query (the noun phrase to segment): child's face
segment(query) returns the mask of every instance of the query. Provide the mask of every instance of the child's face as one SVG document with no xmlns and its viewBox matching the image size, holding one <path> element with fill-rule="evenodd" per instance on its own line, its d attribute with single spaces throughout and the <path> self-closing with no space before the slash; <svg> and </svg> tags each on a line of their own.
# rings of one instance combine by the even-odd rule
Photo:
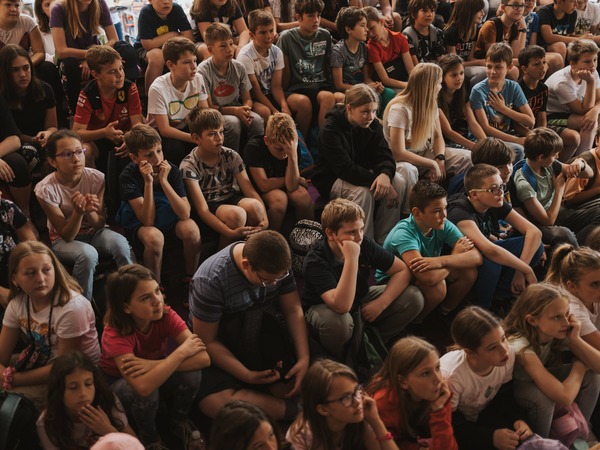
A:
<svg viewBox="0 0 600 450">
<path fill-rule="evenodd" d="M 254 43 L 256 47 L 264 49 L 269 49 L 273 45 L 273 41 L 275 36 L 275 27 L 274 22 L 273 24 L 264 26 L 265 25 L 258 26 L 255 33 L 250 33 L 254 40 Z"/>
<path fill-rule="evenodd" d="M 594 303 L 600 303 L 600 272 L 599 268 L 594 270 L 590 270 L 584 273 L 577 282 L 568 281 L 567 286 L 570 292 L 583 301 L 586 305 L 590 305 Z"/>
<path fill-rule="evenodd" d="M 8 0 L 2 0 L 0 3 L 0 17 L 6 20 L 8 24 L 16 24 L 20 15 L 20 8 L 21 4 L 20 1 Z"/>
<path fill-rule="evenodd" d="M 444 224 L 447 217 L 447 201 L 446 197 L 435 199 L 430 201 L 422 211 L 416 207 L 412 209 L 413 215 L 424 227 L 431 229 L 441 230 L 444 228 Z"/>
<path fill-rule="evenodd" d="M 342 424 L 359 423 L 363 421 L 364 417 L 363 402 L 362 404 L 363 392 L 360 386 L 353 380 L 345 376 L 335 376 L 332 381 L 330 389 L 325 403 L 318 405 L 318 412 L 332 421 Z"/>
<path fill-rule="evenodd" d="M 488 81 L 494 83 L 498 83 L 504 80 L 509 69 L 505 61 L 499 62 L 493 62 L 487 58 L 485 68 Z"/>
<path fill-rule="evenodd" d="M 153 321 L 160 320 L 163 316 L 163 312 L 164 302 L 163 295 L 158 284 L 155 280 L 139 280 L 135 289 L 131 296 L 130 301 L 124 305 L 124 312 L 132 317 L 138 326 Z"/>
<path fill-rule="evenodd" d="M 320 25 L 321 13 L 316 12 L 312 13 L 295 14 L 299 24 L 300 32 L 304 34 L 312 34 L 316 33 Z"/>
<path fill-rule="evenodd" d="M 536 0 L 525 0 L 525 9 L 524 13 L 525 15 L 531 13 L 529 12 L 533 11 L 536 6 Z"/>
<path fill-rule="evenodd" d="M 50 16 L 50 11 L 52 6 L 54 2 L 54 0 L 43 0 L 41 5 L 43 13 L 49 18 Z"/>
<path fill-rule="evenodd" d="M 377 42 L 384 38 L 386 31 L 381 21 L 368 21 L 367 24 L 368 37 L 373 40 Z"/>
<path fill-rule="evenodd" d="M 537 318 L 529 314 L 526 317 L 527 322 L 532 326 L 537 329 L 542 344 L 550 342 L 553 339 L 562 339 L 566 338 L 570 329 L 569 314 L 570 316 L 569 301 L 565 298 L 557 298 L 546 306 Z"/>
<path fill-rule="evenodd" d="M 576 9 L 579 10 L 583 11 L 585 10 L 588 3 L 588 0 L 577 0 L 577 4 Z"/>
<path fill-rule="evenodd" d="M 354 241 L 359 245 L 362 243 L 365 232 L 365 223 L 361 218 L 352 222 L 344 222 L 340 228 L 336 231 L 333 231 L 329 228 L 325 231 L 329 240 L 336 242 L 338 246 L 343 241 Z"/>
<path fill-rule="evenodd" d="M 171 73 L 176 79 L 181 80 L 191 81 L 195 78 L 197 69 L 196 59 L 196 54 L 189 51 L 185 51 L 180 57 L 176 63 L 174 63 L 171 61 L 167 61 L 167 65 Z"/>
<path fill-rule="evenodd" d="M 427 27 L 432 24 L 435 17 L 435 10 L 430 8 L 423 8 L 418 10 L 417 14 L 414 20 L 415 22 L 415 26 L 420 27 Z"/>
<path fill-rule="evenodd" d="M 464 66 L 461 64 L 457 64 L 443 76 L 444 83 L 449 90 L 456 91 L 462 88 L 464 81 Z"/>
<path fill-rule="evenodd" d="M 482 9 L 475 14 L 473 18 L 473 24 L 477 25 L 481 24 L 483 19 L 485 16 L 485 11 L 486 10 Z"/>
<path fill-rule="evenodd" d="M 575 10 L 577 6 L 577 0 L 555 0 L 555 4 L 557 8 L 566 14 L 572 14 Z"/>
<path fill-rule="evenodd" d="M 224 128 L 217 129 L 207 130 L 202 131 L 201 135 L 192 134 L 193 141 L 203 150 L 215 154 L 219 153 L 223 145 L 224 139 Z"/>
<path fill-rule="evenodd" d="M 123 65 L 123 61 L 117 58 L 113 63 L 102 65 L 100 72 L 93 71 L 92 73 L 98 84 L 101 88 L 114 90 L 121 89 L 124 85 L 125 78 Z"/>
<path fill-rule="evenodd" d="M 581 54 L 577 62 L 571 62 L 571 69 L 576 72 L 582 70 L 587 70 L 592 72 L 596 70 L 597 66 L 598 59 L 598 55 L 594 52 L 588 52 Z"/>
<path fill-rule="evenodd" d="M 46 298 L 52 292 L 55 282 L 55 270 L 51 257 L 45 254 L 32 254 L 21 259 L 15 273 L 12 277 L 13 284 L 34 300 L 40 300 Z"/>
<path fill-rule="evenodd" d="M 130 157 L 139 167 L 147 163 L 151 164 L 153 168 L 153 175 L 158 174 L 160 165 L 163 160 L 164 160 L 164 156 L 161 145 L 157 144 L 152 148 L 138 151 L 137 155 L 131 152 Z"/>
<path fill-rule="evenodd" d="M 354 126 L 358 126 L 362 128 L 368 128 L 376 117 L 378 108 L 378 104 L 375 102 L 365 104 L 354 107 L 350 106 L 351 105 L 346 106 L 348 121 Z"/>
<path fill-rule="evenodd" d="M 427 401 L 431 402 L 436 400 L 440 396 L 441 384 L 443 380 L 440 368 L 439 357 L 435 351 L 432 351 L 418 366 L 405 377 L 398 375 L 400 378 L 400 386 L 408 392 L 414 401 Z"/>
<path fill-rule="evenodd" d="M 349 27 L 345 27 L 349 37 L 357 41 L 366 41 L 368 33 L 367 28 L 367 22 L 366 18 L 363 18 L 355 24 L 354 28 L 350 29 Z"/>
<path fill-rule="evenodd" d="M 25 91 L 29 85 L 31 81 L 31 67 L 28 59 L 22 56 L 17 56 L 13 61 L 11 66 L 12 68 L 11 75 L 12 73 L 12 80 L 17 89 L 21 91 Z"/>
<path fill-rule="evenodd" d="M 71 137 L 66 137 L 56 141 L 56 154 L 54 158 L 49 158 L 48 161 L 59 173 L 70 175 L 76 175 L 81 174 L 85 166 L 85 153 L 82 144 L 78 139 Z"/>
<path fill-rule="evenodd" d="M 542 155 L 538 156 L 538 163 L 539 163 L 541 167 L 550 167 L 554 161 L 558 158 L 559 154 L 558 152 L 548 156 L 544 156 Z"/>
<path fill-rule="evenodd" d="M 512 162 L 499 166 L 496 166 L 500 173 L 500 177 L 501 177 L 503 183 L 506 184 L 509 182 L 511 174 L 512 174 L 513 166 Z"/>
<path fill-rule="evenodd" d="M 522 69 L 523 73 L 535 80 L 542 81 L 545 77 L 548 68 L 545 57 L 540 58 L 531 58 L 527 66 L 523 66 Z"/>
<path fill-rule="evenodd" d="M 92 372 L 81 369 L 77 369 L 65 377 L 65 388 L 63 400 L 65 408 L 72 417 L 77 417 L 82 409 L 87 405 L 91 405 L 95 397 L 95 390 L 94 377 Z"/>
<path fill-rule="evenodd" d="M 289 144 L 269 139 L 265 134 L 264 141 L 270 153 L 276 158 L 280 160 L 284 160 L 284 159 L 288 158 L 288 154 L 286 152 L 286 148 Z"/>
<path fill-rule="evenodd" d="M 232 38 L 228 40 L 218 41 L 208 47 L 209 51 L 212 55 L 214 61 L 217 62 L 231 61 L 234 56 L 236 47 Z"/>
<path fill-rule="evenodd" d="M 504 192 L 506 187 L 503 183 L 502 178 L 498 175 L 494 175 L 487 177 L 483 180 L 481 188 L 472 189 L 468 194 L 476 198 L 487 208 L 498 207 L 502 207 L 504 200 Z"/>
<path fill-rule="evenodd" d="M 516 22 L 520 20 L 524 14 L 525 6 L 525 0 L 509 0 L 509 4 L 503 5 L 505 13 L 509 19 Z"/>
<path fill-rule="evenodd" d="M 227 0 L 210 0 L 212 6 L 218 9 L 225 5 L 227 2 Z"/>
<path fill-rule="evenodd" d="M 172 10 L 173 6 L 173 0 L 150 0 L 150 3 L 155 11 L 161 18 L 165 18 Z"/>
<path fill-rule="evenodd" d="M 509 362 L 509 346 L 503 327 L 499 326 L 486 334 L 481 341 L 480 345 L 473 354 L 489 365 L 495 367 L 503 367 Z"/>
<path fill-rule="evenodd" d="M 252 449 L 277 450 L 278 446 L 277 438 L 275 434 L 272 426 L 269 421 L 262 421 L 261 423 L 254 433 L 250 442 L 247 448 Z"/>
</svg>

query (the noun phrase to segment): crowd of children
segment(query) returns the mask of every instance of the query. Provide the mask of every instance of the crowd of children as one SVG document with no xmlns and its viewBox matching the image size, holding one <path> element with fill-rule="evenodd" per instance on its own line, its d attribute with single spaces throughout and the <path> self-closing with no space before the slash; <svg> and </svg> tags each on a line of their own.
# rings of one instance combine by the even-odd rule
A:
<svg viewBox="0 0 600 450">
<path fill-rule="evenodd" d="M 35 19 L 23 14 L 17 0 L 1 0 L 0 11 L 0 190 L 10 199 L 0 198 L 0 388 L 30 398 L 38 411 L 37 436 L 42 449 L 103 448 L 112 442 L 160 450 L 177 440 L 177 448 L 244 449 L 444 449 L 588 448 L 600 435 L 600 148 L 599 5 L 586 1 L 501 0 L 495 13 L 486 0 L 435 1 L 196 0 L 188 13 L 171 0 L 150 0 L 141 10 L 134 45 L 124 41 L 108 0 L 35 0 Z M 165 303 L 165 245 L 170 244 L 181 257 L 180 290 Z M 305 232 L 302 253 L 285 239 L 293 229 Z M 106 275 L 106 301 L 99 306 L 94 282 Z M 303 260 L 302 271 L 292 269 L 292 256 Z"/>
</svg>

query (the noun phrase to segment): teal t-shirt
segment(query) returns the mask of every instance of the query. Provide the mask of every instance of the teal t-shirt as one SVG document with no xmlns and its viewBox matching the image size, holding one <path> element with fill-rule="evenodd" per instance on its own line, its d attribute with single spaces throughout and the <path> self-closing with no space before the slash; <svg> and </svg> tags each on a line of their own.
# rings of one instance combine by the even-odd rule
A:
<svg viewBox="0 0 600 450">
<path fill-rule="evenodd" d="M 450 220 L 445 220 L 444 224 L 444 228 L 440 230 L 432 229 L 429 235 L 425 236 L 416 223 L 412 213 L 409 217 L 398 222 L 385 239 L 383 246 L 385 250 L 389 251 L 400 258 L 403 253 L 412 250 L 417 250 L 423 257 L 435 257 L 440 256 L 444 243 L 452 248 L 463 235 L 457 227 Z M 376 273 L 376 278 L 377 282 L 387 279 L 388 275 L 378 270 Z"/>
</svg>

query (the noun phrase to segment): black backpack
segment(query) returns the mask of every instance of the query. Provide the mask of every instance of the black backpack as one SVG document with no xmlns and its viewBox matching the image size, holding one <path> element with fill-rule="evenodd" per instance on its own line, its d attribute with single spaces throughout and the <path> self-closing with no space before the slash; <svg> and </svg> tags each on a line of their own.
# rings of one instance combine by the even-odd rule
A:
<svg viewBox="0 0 600 450">
<path fill-rule="evenodd" d="M 36 407 L 32 400 L 20 394 L 4 391 L 0 391 L 0 449 L 5 450 L 36 450 L 41 449 L 38 438 L 36 423 L 38 416 L 38 412 Z"/>
<path fill-rule="evenodd" d="M 320 223 L 306 219 L 298 221 L 290 233 L 289 238 L 289 244 L 291 249 L 292 261 L 292 267 L 295 273 L 302 273 L 304 260 L 307 255 L 318 243 L 325 235 Z"/>
</svg>

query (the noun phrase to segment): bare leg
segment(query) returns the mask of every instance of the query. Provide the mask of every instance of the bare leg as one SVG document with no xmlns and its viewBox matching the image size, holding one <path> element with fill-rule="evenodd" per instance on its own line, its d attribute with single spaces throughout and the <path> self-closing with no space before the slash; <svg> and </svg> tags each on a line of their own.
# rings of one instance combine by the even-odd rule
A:
<svg viewBox="0 0 600 450">
<path fill-rule="evenodd" d="M 144 247 L 143 258 L 144 266 L 151 270 L 154 274 L 159 285 L 161 281 L 161 272 L 164 243 L 164 236 L 160 230 L 152 226 L 142 226 L 137 233 L 138 238 Z"/>
</svg>

